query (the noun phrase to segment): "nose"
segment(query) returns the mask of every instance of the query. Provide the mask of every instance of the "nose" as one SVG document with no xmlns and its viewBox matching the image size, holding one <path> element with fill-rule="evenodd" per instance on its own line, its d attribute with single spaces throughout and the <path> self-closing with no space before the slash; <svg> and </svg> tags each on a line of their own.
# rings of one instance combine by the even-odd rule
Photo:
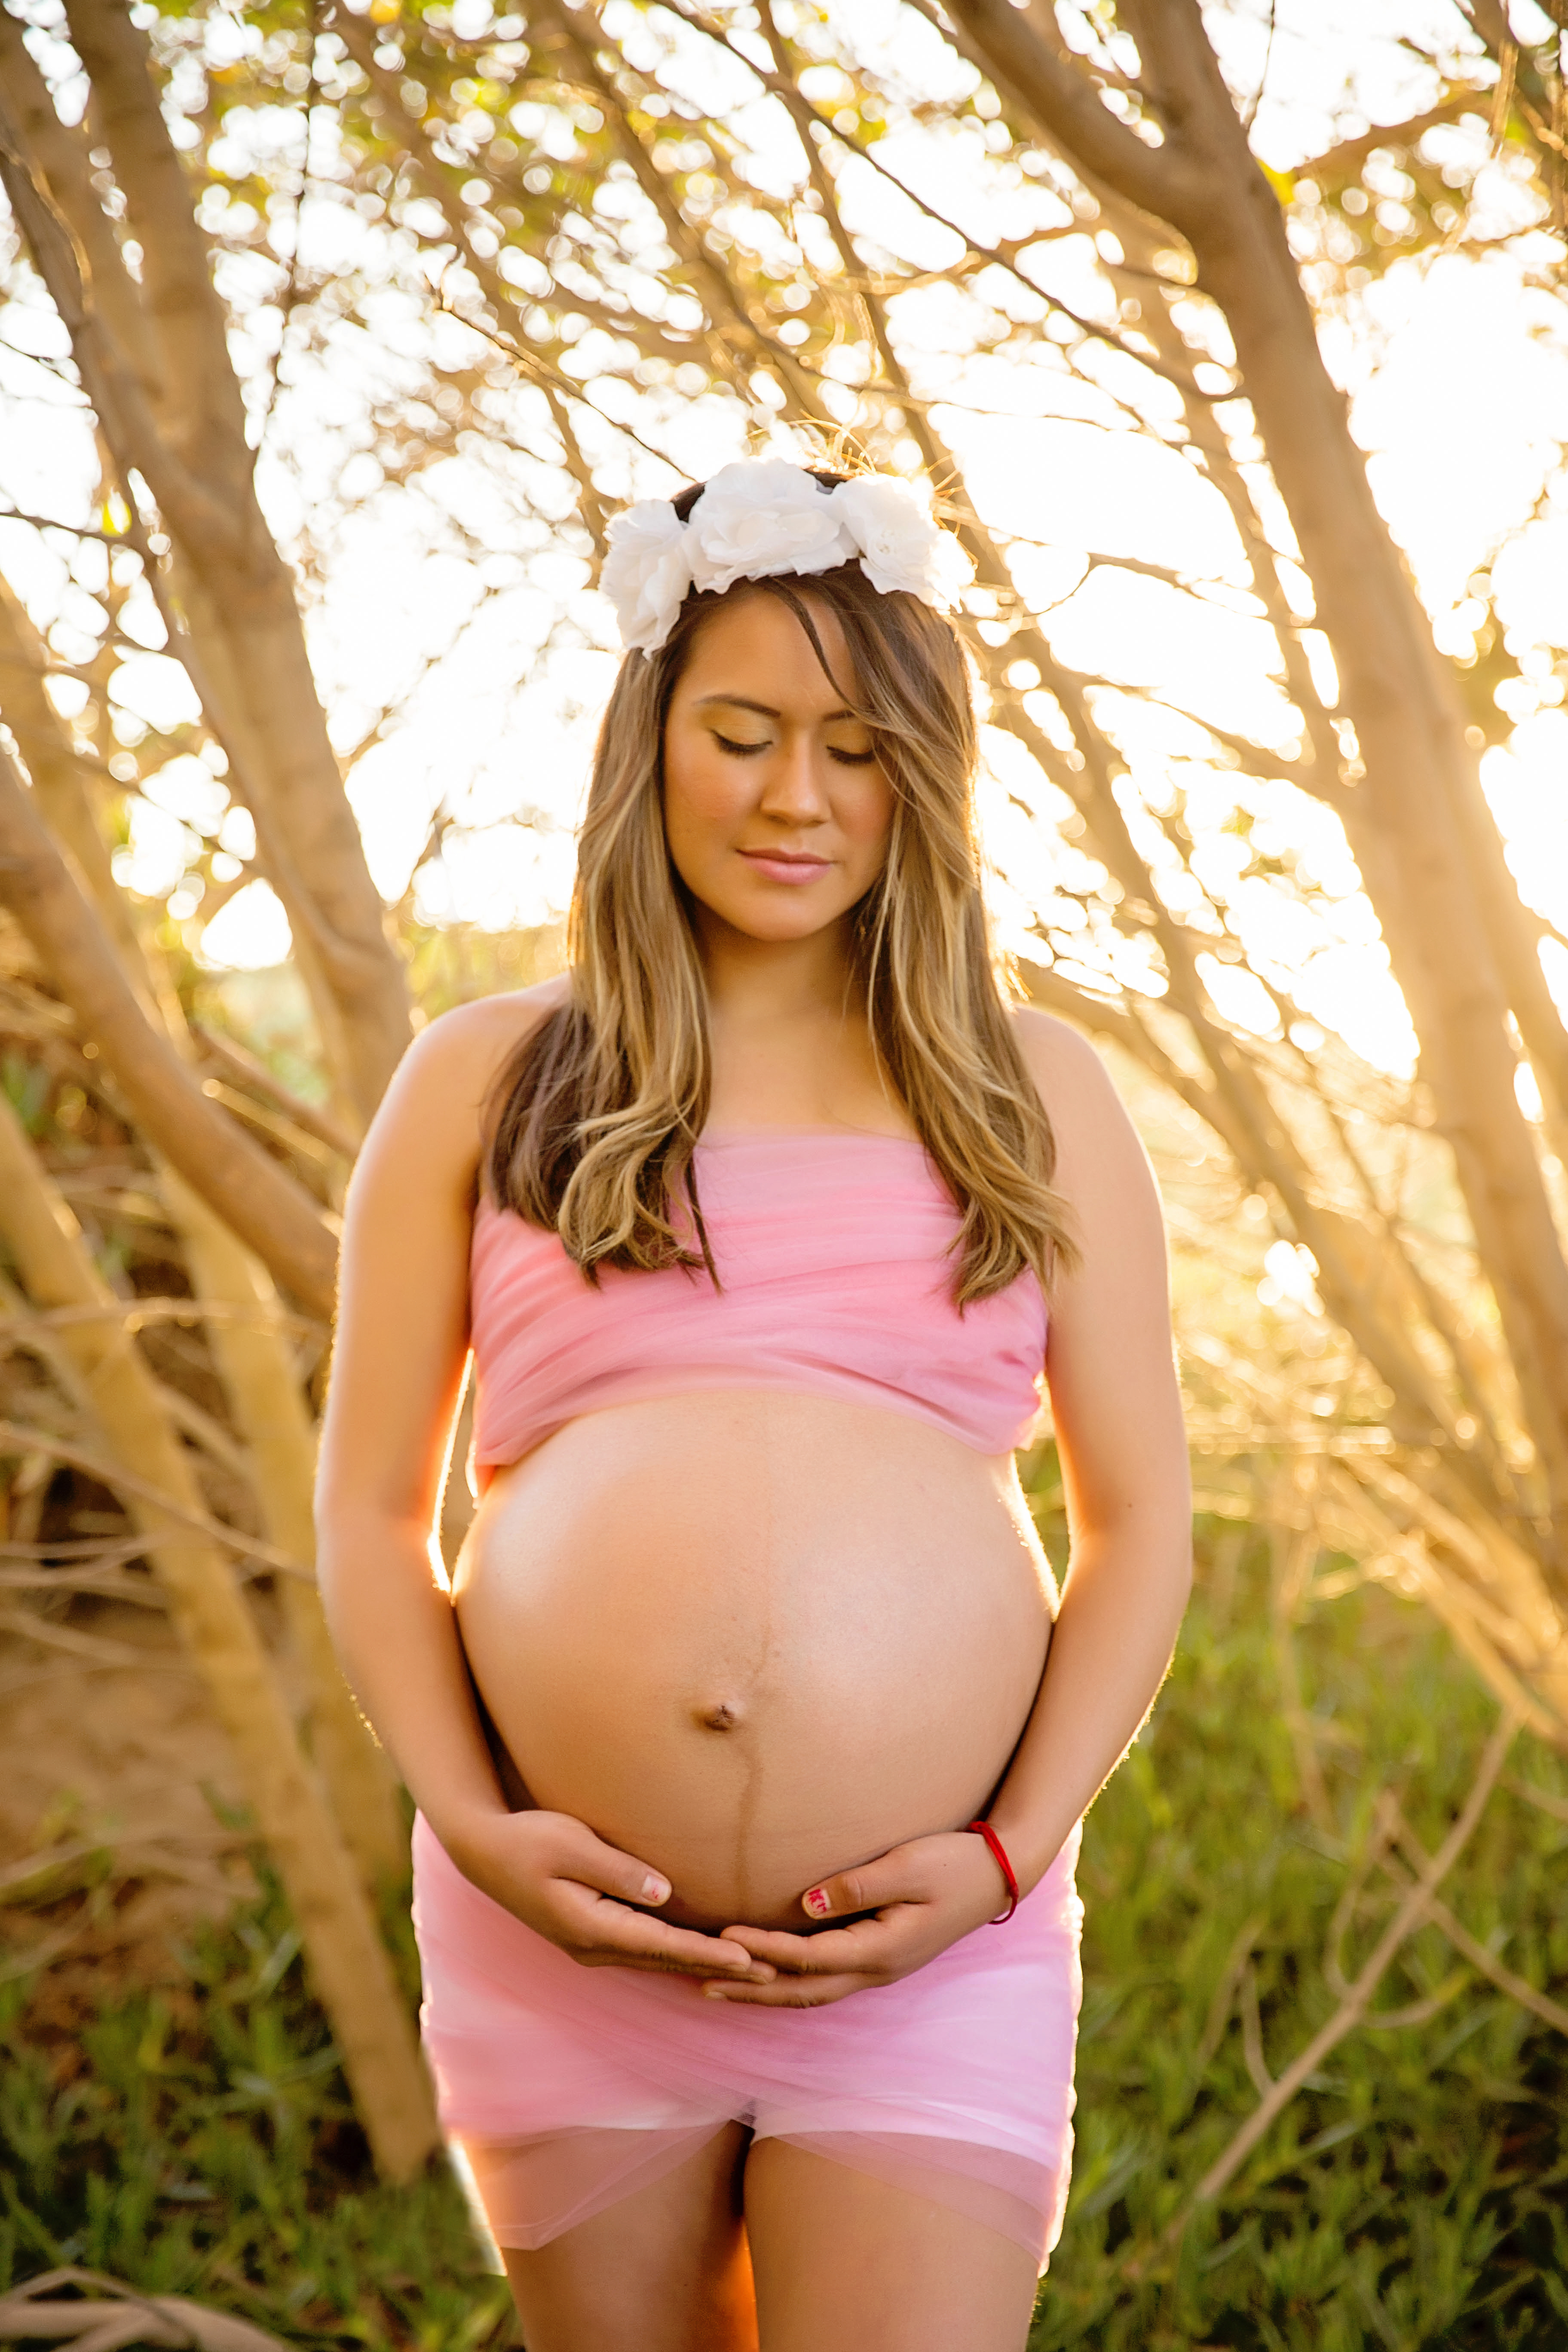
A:
<svg viewBox="0 0 1568 2352">
<path fill-rule="evenodd" d="M 829 814 L 824 756 L 809 728 L 784 728 L 776 753 L 769 760 L 761 805 L 763 812 L 786 824 L 810 824 L 826 821 Z"/>
</svg>

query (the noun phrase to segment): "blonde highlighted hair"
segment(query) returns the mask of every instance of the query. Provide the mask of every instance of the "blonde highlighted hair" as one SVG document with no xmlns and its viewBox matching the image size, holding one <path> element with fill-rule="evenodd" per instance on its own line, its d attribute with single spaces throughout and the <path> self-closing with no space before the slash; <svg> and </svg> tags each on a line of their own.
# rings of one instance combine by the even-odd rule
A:
<svg viewBox="0 0 1568 2352">
<path fill-rule="evenodd" d="M 590 1280 L 605 1265 L 641 1270 L 701 1262 L 716 1278 L 691 1159 L 710 1109 L 710 1066 L 706 989 L 695 933 L 665 844 L 661 756 L 668 704 L 697 634 L 720 604 L 748 594 L 773 593 L 794 611 L 830 677 L 816 616 L 830 613 L 842 630 L 852 677 L 833 681 L 868 731 L 893 791 L 894 811 L 886 867 L 854 913 L 850 950 L 879 1064 L 960 1211 L 953 1287 L 960 1307 L 999 1291 L 1027 1268 L 1046 1286 L 1075 1255 L 1063 1202 L 1051 1187 L 1056 1149 L 1048 1116 L 1023 1061 L 986 919 L 974 808 L 977 741 L 969 672 L 960 636 L 947 618 L 906 593 L 878 593 L 855 562 L 799 580 L 742 581 L 722 595 L 690 593 L 666 644 L 650 656 L 628 653 L 617 676 L 597 742 L 569 926 L 570 999 L 527 1036 L 498 1081 L 488 1122 L 487 1177 L 497 1204 L 556 1232 Z M 684 520 L 700 491 L 694 488 L 675 502 Z"/>
</svg>

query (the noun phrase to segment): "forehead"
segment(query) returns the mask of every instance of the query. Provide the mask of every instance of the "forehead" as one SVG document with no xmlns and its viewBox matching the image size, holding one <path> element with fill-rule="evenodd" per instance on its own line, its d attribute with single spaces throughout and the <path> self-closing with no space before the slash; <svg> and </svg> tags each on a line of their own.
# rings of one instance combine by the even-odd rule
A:
<svg viewBox="0 0 1568 2352">
<path fill-rule="evenodd" d="M 779 597 L 757 590 L 724 602 L 706 619 L 691 645 L 677 691 L 680 700 L 689 702 L 727 694 L 784 710 L 820 714 L 843 709 L 845 693 L 854 694 L 857 682 L 844 632 L 832 609 L 791 581 L 811 616 L 834 677 L 828 677 L 795 614 Z"/>
</svg>

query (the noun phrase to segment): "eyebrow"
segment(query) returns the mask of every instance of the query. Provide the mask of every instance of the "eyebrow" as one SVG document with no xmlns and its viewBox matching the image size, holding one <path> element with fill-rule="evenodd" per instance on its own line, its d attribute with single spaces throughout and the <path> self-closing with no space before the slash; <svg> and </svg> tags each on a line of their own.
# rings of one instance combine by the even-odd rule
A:
<svg viewBox="0 0 1568 2352">
<path fill-rule="evenodd" d="M 700 698 L 696 707 L 704 708 L 713 705 L 720 705 L 746 710 L 769 719 L 777 719 L 783 715 L 778 709 L 744 698 L 717 692 Z M 826 715 L 819 723 L 826 724 L 856 718 L 856 714 L 847 709 L 841 709 Z"/>
</svg>

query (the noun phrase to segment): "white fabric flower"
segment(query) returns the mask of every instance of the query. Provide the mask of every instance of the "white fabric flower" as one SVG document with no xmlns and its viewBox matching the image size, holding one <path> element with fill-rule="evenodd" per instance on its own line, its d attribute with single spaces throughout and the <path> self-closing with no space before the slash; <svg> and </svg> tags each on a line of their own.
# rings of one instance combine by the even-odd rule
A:
<svg viewBox="0 0 1568 2352">
<path fill-rule="evenodd" d="M 690 573 L 698 589 L 723 592 L 739 579 L 817 572 L 844 562 L 854 555 L 832 497 L 805 470 L 783 460 L 751 460 L 728 465 L 710 479 L 693 510 L 689 527 Z"/>
<path fill-rule="evenodd" d="M 641 500 L 613 519 L 607 530 L 607 547 L 599 584 L 615 606 L 623 643 L 629 649 L 655 650 L 667 640 L 691 583 L 689 533 L 668 499 Z"/>
<path fill-rule="evenodd" d="M 909 483 L 887 475 L 862 476 L 827 490 L 807 471 L 784 460 L 738 460 L 710 478 L 684 525 L 670 500 L 642 500 L 611 520 L 600 585 L 615 605 L 624 645 L 649 655 L 666 643 L 690 588 L 721 593 L 740 580 L 818 573 L 858 558 L 866 574 L 879 593 L 907 592 L 937 609 L 949 609 L 974 572 L 953 534 L 941 529 Z"/>
<path fill-rule="evenodd" d="M 850 479 L 834 489 L 831 503 L 841 515 L 866 574 L 879 593 L 907 592 L 941 609 L 946 609 L 973 573 L 973 566 L 956 539 L 941 529 L 911 488 L 895 476 L 869 475 Z"/>
</svg>

